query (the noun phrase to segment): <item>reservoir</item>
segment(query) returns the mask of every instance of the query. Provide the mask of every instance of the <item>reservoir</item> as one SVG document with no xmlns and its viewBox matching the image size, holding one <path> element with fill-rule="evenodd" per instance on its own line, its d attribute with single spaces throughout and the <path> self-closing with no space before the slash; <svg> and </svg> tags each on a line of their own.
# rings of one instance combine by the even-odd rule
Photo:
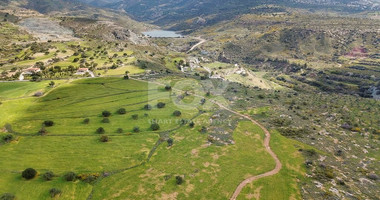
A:
<svg viewBox="0 0 380 200">
<path fill-rule="evenodd" d="M 155 38 L 173 38 L 182 37 L 182 35 L 178 34 L 177 33 L 173 31 L 159 30 L 153 30 L 151 31 L 143 32 L 144 35 Z"/>
</svg>

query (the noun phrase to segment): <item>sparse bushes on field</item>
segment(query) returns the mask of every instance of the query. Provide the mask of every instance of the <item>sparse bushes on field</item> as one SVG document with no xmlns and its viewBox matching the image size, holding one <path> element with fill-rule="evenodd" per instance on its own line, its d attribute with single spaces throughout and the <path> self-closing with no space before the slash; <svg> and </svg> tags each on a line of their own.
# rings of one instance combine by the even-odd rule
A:
<svg viewBox="0 0 380 200">
<path fill-rule="evenodd" d="M 107 111 L 103 111 L 102 114 L 103 117 L 107 117 L 111 116 L 111 112 Z"/>
<path fill-rule="evenodd" d="M 105 117 L 102 119 L 102 123 L 110 123 L 110 122 L 109 118 Z"/>
<path fill-rule="evenodd" d="M 87 183 L 91 183 L 93 182 L 100 177 L 100 174 L 98 173 L 83 173 L 85 174 L 80 174 L 76 177 L 80 180 Z"/>
<path fill-rule="evenodd" d="M 96 133 L 100 134 L 104 134 L 105 133 L 105 129 L 103 127 L 99 127 L 96 131 Z"/>
<path fill-rule="evenodd" d="M 53 198 L 60 195 L 62 192 L 61 190 L 56 188 L 53 188 L 49 190 L 50 197 Z"/>
<path fill-rule="evenodd" d="M 27 180 L 33 179 L 37 174 L 37 171 L 34 169 L 32 168 L 29 168 L 25 169 L 22 173 L 22 177 L 26 179 Z"/>
<path fill-rule="evenodd" d="M 156 131 L 160 129 L 160 128 L 159 124 L 155 123 L 154 123 L 152 124 L 151 125 L 151 129 L 154 131 Z"/>
<path fill-rule="evenodd" d="M 49 171 L 45 172 L 42 176 L 42 179 L 46 181 L 51 181 L 55 175 L 54 174 L 53 172 Z"/>
<path fill-rule="evenodd" d="M 184 181 L 182 177 L 180 176 L 176 176 L 176 183 L 177 185 L 181 185 Z"/>
<path fill-rule="evenodd" d="M 160 102 L 157 104 L 157 108 L 163 108 L 167 105 L 165 103 L 161 102 Z"/>
<path fill-rule="evenodd" d="M 138 114 L 133 114 L 132 117 L 132 119 L 137 120 L 139 118 Z"/>
<path fill-rule="evenodd" d="M 43 122 L 43 125 L 47 127 L 50 127 L 54 125 L 54 122 L 50 120 L 47 120 Z"/>
<path fill-rule="evenodd" d="M 9 193 L 5 193 L 0 196 L 0 200 L 15 200 L 16 199 L 15 195 Z"/>
<path fill-rule="evenodd" d="M 117 111 L 118 113 L 118 114 L 122 115 L 127 113 L 126 109 L 125 108 L 121 108 Z"/>
<path fill-rule="evenodd" d="M 179 111 L 177 110 L 173 112 L 173 115 L 178 117 L 179 115 L 180 117 L 182 113 Z"/>
<path fill-rule="evenodd" d="M 64 180 L 69 181 L 75 181 L 76 179 L 76 174 L 73 172 L 68 172 L 63 176 Z"/>
<path fill-rule="evenodd" d="M 108 136 L 104 135 L 100 137 L 100 141 L 104 143 L 109 142 L 109 140 L 110 140 Z"/>
<path fill-rule="evenodd" d="M 147 110 L 151 110 L 152 108 L 152 106 L 148 104 L 146 104 L 145 106 L 144 104 L 144 109 Z"/>
<path fill-rule="evenodd" d="M 83 121 L 84 124 L 89 124 L 90 120 L 89 118 L 85 118 Z"/>
<path fill-rule="evenodd" d="M 137 126 L 136 125 L 133 129 L 133 132 L 137 133 L 140 132 L 140 128 Z"/>
</svg>

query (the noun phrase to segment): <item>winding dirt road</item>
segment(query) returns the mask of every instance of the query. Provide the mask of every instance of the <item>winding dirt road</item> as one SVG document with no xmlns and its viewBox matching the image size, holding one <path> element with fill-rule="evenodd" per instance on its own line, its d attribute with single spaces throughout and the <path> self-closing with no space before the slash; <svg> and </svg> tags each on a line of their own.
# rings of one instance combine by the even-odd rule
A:
<svg viewBox="0 0 380 200">
<path fill-rule="evenodd" d="M 207 40 L 204 39 L 200 37 L 197 37 L 193 39 L 197 39 L 201 41 L 199 42 L 192 47 L 191 48 L 189 51 L 186 52 L 189 53 L 199 46 L 200 45 L 206 42 Z"/>
<path fill-rule="evenodd" d="M 270 141 L 271 135 L 269 131 L 262 125 L 255 120 L 248 116 L 235 111 L 228 108 L 218 102 L 214 101 L 211 101 L 215 104 L 224 109 L 237 115 L 245 118 L 249 120 L 254 124 L 260 127 L 265 133 L 264 145 L 266 150 L 271 156 L 275 161 L 276 165 L 274 169 L 268 172 L 254 176 L 248 178 L 241 182 L 238 186 L 230 199 L 231 200 L 236 200 L 238 196 L 246 185 L 254 181 L 259 179 L 277 174 L 281 169 L 282 168 L 282 164 L 275 153 L 271 150 L 270 145 Z"/>
<path fill-rule="evenodd" d="M 209 101 L 211 102 L 219 107 L 237 115 L 247 119 L 251 121 L 254 124 L 258 126 L 263 130 L 265 134 L 265 138 L 263 143 L 266 150 L 271 156 L 275 161 L 276 164 L 274 169 L 265 173 L 250 177 L 244 180 L 238 185 L 233 194 L 230 200 L 236 200 L 239 195 L 244 187 L 248 184 L 253 182 L 254 181 L 259 179 L 277 174 L 281 170 L 282 166 L 282 164 L 275 153 L 271 150 L 270 145 L 271 134 L 270 133 L 265 127 L 255 120 L 249 116 L 230 109 L 222 104 L 216 101 L 212 100 Z M 154 82 L 143 80 L 131 78 L 131 79 L 144 82 L 151 83 L 164 86 L 164 84 L 158 82 Z M 203 98 L 203 96 L 192 93 L 189 93 L 192 95 Z M 173 90 L 184 92 L 184 91 L 176 89 L 173 88 Z"/>
</svg>

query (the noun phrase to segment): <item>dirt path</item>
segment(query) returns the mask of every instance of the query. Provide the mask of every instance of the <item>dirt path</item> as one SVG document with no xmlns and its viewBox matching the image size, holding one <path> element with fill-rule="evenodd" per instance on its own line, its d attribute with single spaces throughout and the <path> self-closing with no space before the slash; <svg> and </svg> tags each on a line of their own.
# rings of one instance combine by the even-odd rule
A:
<svg viewBox="0 0 380 200">
<path fill-rule="evenodd" d="M 237 115 L 247 119 L 251 121 L 254 124 L 258 126 L 263 130 L 265 134 L 265 138 L 263 143 L 266 150 L 271 156 L 275 161 L 276 165 L 274 169 L 265 173 L 250 177 L 244 180 L 238 185 L 233 194 L 230 200 L 236 200 L 239 195 L 244 187 L 248 184 L 254 181 L 259 179 L 277 174 L 281 170 L 282 166 L 282 164 L 275 153 L 271 150 L 270 145 L 271 134 L 270 133 L 265 127 L 255 120 L 249 116 L 230 109 L 217 101 L 211 100 L 212 103 L 219 106 L 219 107 Z M 152 82 L 138 79 L 131 79 L 135 80 L 150 83 L 152 83 L 164 86 L 164 84 L 156 82 Z M 189 93 L 195 96 L 203 98 L 204 97 L 196 94 Z M 173 90 L 175 90 L 183 92 L 183 91 L 175 89 Z"/>
<path fill-rule="evenodd" d="M 275 161 L 276 165 L 274 169 L 268 172 L 254 176 L 248 178 L 241 182 L 238 186 L 230 199 L 231 200 L 236 200 L 238 196 L 246 185 L 258 179 L 274 175 L 278 173 L 281 169 L 282 168 L 282 164 L 275 153 L 271 150 L 270 145 L 270 141 L 271 135 L 269 131 L 262 125 L 250 117 L 248 116 L 235 111 L 228 108 L 218 102 L 212 101 L 213 103 L 226 110 L 249 120 L 254 124 L 260 127 L 265 133 L 264 145 L 266 150 L 271 156 Z"/>
<path fill-rule="evenodd" d="M 189 51 L 186 52 L 189 53 L 199 46 L 207 41 L 207 40 L 204 39 L 200 37 L 198 37 L 194 38 L 200 40 L 200 42 L 199 42 L 192 47 L 191 48 Z"/>
</svg>

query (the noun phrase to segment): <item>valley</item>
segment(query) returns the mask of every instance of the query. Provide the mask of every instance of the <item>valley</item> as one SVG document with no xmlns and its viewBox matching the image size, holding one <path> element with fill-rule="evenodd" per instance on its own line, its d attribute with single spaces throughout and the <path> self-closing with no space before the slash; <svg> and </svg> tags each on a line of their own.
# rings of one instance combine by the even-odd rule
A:
<svg viewBox="0 0 380 200">
<path fill-rule="evenodd" d="M 299 1 L 231 1 L 134 1 L 18 0 L 13 1 L 1 0 L 0 5 L 0 159 L 0 200 L 39 199 L 77 199 L 81 200 L 120 199 L 231 199 L 380 199 L 380 100 L 380 23 L 377 17 L 378 4 L 374 1 L 331 1 L 327 2 Z"/>
</svg>

